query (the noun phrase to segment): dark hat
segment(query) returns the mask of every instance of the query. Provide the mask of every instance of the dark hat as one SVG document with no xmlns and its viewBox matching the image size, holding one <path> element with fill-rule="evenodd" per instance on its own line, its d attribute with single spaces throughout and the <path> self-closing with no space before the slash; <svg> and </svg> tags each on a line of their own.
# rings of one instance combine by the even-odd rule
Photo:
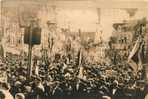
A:
<svg viewBox="0 0 148 99">
<path fill-rule="evenodd" d="M 56 22 L 52 21 L 47 21 L 47 25 L 56 24 Z"/>
</svg>

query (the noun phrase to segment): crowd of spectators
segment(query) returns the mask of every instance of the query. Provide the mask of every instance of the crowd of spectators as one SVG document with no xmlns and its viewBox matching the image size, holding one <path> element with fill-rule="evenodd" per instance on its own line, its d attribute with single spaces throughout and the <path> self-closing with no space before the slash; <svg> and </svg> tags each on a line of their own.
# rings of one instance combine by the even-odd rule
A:
<svg viewBox="0 0 148 99">
<path fill-rule="evenodd" d="M 3 59 L 1 59 L 0 70 L 1 75 L 3 74 L 5 81 L 4 80 L 0 82 L 0 99 L 70 99 L 68 98 L 75 99 L 84 99 L 82 98 L 91 99 L 144 99 L 147 93 L 148 87 L 144 84 L 143 79 L 143 72 L 141 71 L 140 70 L 136 76 L 132 73 L 132 69 L 126 63 L 118 65 L 104 64 L 106 63 L 97 64 L 93 64 L 87 63 L 79 65 L 78 65 L 76 60 L 70 60 L 70 62 L 66 62 L 66 57 L 62 57 L 59 55 L 55 55 L 55 57 L 52 61 L 46 62 L 42 59 L 38 59 L 37 66 L 38 64 L 38 73 L 36 73 L 33 69 L 32 76 L 28 78 L 27 71 L 27 56 L 26 58 L 22 58 L 22 56 L 16 55 L 10 53 Z"/>
</svg>

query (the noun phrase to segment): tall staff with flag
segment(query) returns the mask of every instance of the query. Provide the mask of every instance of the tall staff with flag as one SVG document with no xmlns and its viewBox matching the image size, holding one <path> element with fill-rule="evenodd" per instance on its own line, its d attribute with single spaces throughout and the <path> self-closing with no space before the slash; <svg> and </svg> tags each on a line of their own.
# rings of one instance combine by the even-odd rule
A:
<svg viewBox="0 0 148 99">
<path fill-rule="evenodd" d="M 143 43 L 140 38 L 138 38 L 132 50 L 129 55 L 128 60 L 128 62 L 136 73 L 137 71 L 139 66 L 142 64 L 141 55 L 142 51 L 141 53 L 142 49 L 142 43 Z"/>
<path fill-rule="evenodd" d="M 130 53 L 128 58 L 128 62 L 129 64 L 132 68 L 135 74 L 137 74 L 138 71 L 143 69 L 143 65 L 144 55 L 144 43 L 143 36 L 144 36 L 142 32 L 137 39 L 133 47 L 133 48 Z M 140 28 L 142 28 L 141 26 Z"/>
</svg>

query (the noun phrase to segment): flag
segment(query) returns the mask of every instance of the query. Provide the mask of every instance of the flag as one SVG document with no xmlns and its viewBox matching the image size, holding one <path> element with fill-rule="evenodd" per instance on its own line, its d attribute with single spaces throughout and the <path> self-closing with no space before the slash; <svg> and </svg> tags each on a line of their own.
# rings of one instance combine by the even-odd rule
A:
<svg viewBox="0 0 148 99">
<path fill-rule="evenodd" d="M 141 38 L 138 38 L 130 54 L 129 53 L 128 62 L 130 66 L 131 66 L 134 71 L 135 72 L 136 72 L 140 69 L 142 68 L 142 60 L 144 55 L 143 54 L 144 51 L 143 50 L 144 48 L 143 47 L 144 45 Z"/>
<path fill-rule="evenodd" d="M 80 66 L 82 62 L 82 54 L 81 47 L 78 52 L 77 58 L 78 56 L 78 61 L 77 65 L 79 65 Z"/>
<path fill-rule="evenodd" d="M 35 75 L 39 76 L 37 75 L 39 75 L 39 67 L 37 65 L 35 68 Z"/>
</svg>

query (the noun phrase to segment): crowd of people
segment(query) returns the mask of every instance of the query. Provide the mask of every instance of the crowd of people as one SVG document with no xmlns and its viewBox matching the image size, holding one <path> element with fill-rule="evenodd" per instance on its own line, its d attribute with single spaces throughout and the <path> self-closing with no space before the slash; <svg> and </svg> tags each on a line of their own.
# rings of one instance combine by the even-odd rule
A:
<svg viewBox="0 0 148 99">
<path fill-rule="evenodd" d="M 74 60 L 69 61 L 71 62 L 66 62 L 66 57 L 60 57 L 60 55 L 55 55 L 54 59 L 48 62 L 46 62 L 42 59 L 38 59 L 37 66 L 38 64 L 38 73 L 36 73 L 34 69 L 31 77 L 28 77 L 27 72 L 27 56 L 26 58 L 22 58 L 22 56 L 16 55 L 14 55 L 10 53 L 8 53 L 6 57 L 7 58 L 1 59 L 1 66 L 0 70 L 5 80 L 1 81 L 0 84 L 1 89 L 0 90 L 0 99 L 49 99 L 51 98 L 56 99 L 81 98 L 92 99 L 90 98 L 99 99 L 144 99 L 145 96 L 148 88 L 147 87 L 142 80 L 143 75 L 141 70 L 136 76 L 132 73 L 132 70 L 128 64 L 113 65 L 109 64 L 102 63 L 100 64 L 91 64 L 89 63 L 79 64 Z M 20 59 L 24 59 L 23 61 Z"/>
<path fill-rule="evenodd" d="M 144 99 L 148 92 L 148 87 L 143 80 L 145 75 L 143 69 L 135 73 L 131 67 L 124 59 L 128 60 L 127 59 L 128 55 L 118 56 L 119 52 L 109 49 L 110 55 L 108 52 L 107 55 L 111 57 L 109 61 L 106 56 L 100 58 L 105 61 L 100 62 L 97 58 L 97 62 L 94 61 L 94 56 L 97 51 L 91 52 L 100 45 L 104 42 L 102 41 L 97 44 L 91 43 L 94 42 L 89 39 L 85 42 L 80 37 L 74 36 L 68 36 L 58 32 L 52 27 L 56 27 L 55 23 L 48 23 L 49 33 L 49 37 L 47 41 L 48 45 L 47 49 L 42 48 L 41 50 L 42 56 L 34 56 L 38 54 L 38 53 L 33 54 L 32 65 L 31 69 L 29 70 L 28 59 L 27 54 L 21 53 L 20 55 L 16 55 L 11 53 L 6 53 L 5 57 L 0 58 L 0 99 L 70 99 L 68 98 L 75 99 L 79 99 L 83 98 L 90 99 Z M 125 54 L 122 51 L 121 54 Z"/>
</svg>

